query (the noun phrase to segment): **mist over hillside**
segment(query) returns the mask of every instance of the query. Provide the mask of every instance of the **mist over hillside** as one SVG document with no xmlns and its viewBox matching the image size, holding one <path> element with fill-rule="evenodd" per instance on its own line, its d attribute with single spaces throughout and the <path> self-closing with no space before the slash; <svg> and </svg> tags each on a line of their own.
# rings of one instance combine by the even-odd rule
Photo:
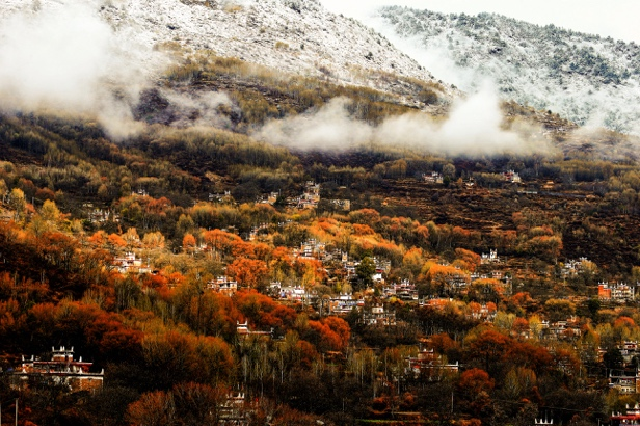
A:
<svg viewBox="0 0 640 426">
<path fill-rule="evenodd" d="M 378 19 L 369 23 L 418 60 L 438 78 L 455 84 L 463 90 L 472 91 L 485 80 L 489 79 L 497 85 L 503 99 L 559 113 L 578 124 L 593 127 L 602 126 L 619 132 L 640 134 L 640 112 L 636 107 L 640 100 L 640 47 L 633 43 L 626 43 L 607 37 L 581 33 L 552 26 L 539 26 L 493 14 L 481 14 L 477 16 L 450 14 L 399 7 L 383 7 L 378 12 Z"/>
<path fill-rule="evenodd" d="M 192 126 L 226 128 L 247 133 L 266 141 L 299 149 L 346 150 L 372 143 L 447 154 L 479 154 L 547 152 L 549 148 L 536 139 L 530 141 L 500 128 L 503 118 L 498 99 L 489 90 L 466 101 L 453 99 L 459 94 L 444 83 L 435 82 L 428 71 L 373 30 L 354 20 L 329 13 L 318 1 L 302 2 L 284 0 L 228 2 L 192 1 L 92 1 L 85 3 L 69 0 L 59 2 L 45 1 L 24 2 L 8 1 L 0 11 L 5 26 L 2 35 L 4 42 L 0 49 L 3 81 L 0 85 L 4 109 L 30 111 L 41 108 L 94 115 L 113 138 L 125 138 L 138 133 L 144 124 L 163 124 L 182 128 Z M 262 120 L 247 122 L 239 126 L 228 116 L 220 113 L 220 108 L 238 113 L 239 103 L 248 102 L 253 110 L 258 103 L 255 81 L 264 86 L 256 88 L 263 93 L 287 90 L 297 99 L 308 95 L 296 93 L 303 89 L 318 99 L 294 110 L 306 114 L 301 117 L 287 117 L 287 113 L 268 113 Z M 318 98 L 312 85 L 357 85 L 376 89 L 375 101 L 402 106 L 405 110 L 390 114 L 397 117 L 370 122 L 345 110 L 348 100 L 329 101 L 340 94 L 330 92 Z M 177 63 L 207 63 L 214 58 L 235 57 L 247 62 L 231 64 L 234 81 L 225 88 L 199 80 L 206 70 L 186 71 L 186 78 L 176 77 L 172 71 Z M 451 108 L 452 115 L 449 120 L 434 121 L 431 112 L 440 107 Z M 298 90 L 285 89 L 293 78 L 316 78 L 316 84 L 303 83 Z M 176 81 L 173 88 L 158 88 L 156 96 L 139 95 L 152 87 L 166 85 L 166 78 Z M 271 99 L 273 111 L 286 111 L 283 97 Z M 350 108 L 351 112 L 368 110 L 370 106 L 355 102 Z M 238 69 L 244 67 L 246 78 L 238 76 Z M 214 81 L 221 76 L 217 75 L 204 80 Z M 24 56 L 25 51 L 37 53 Z"/>
<path fill-rule="evenodd" d="M 589 108 L 596 109 L 597 99 L 606 95 L 593 89 L 594 104 L 578 105 L 576 98 L 556 93 L 549 82 L 549 94 L 527 88 L 515 101 L 559 112 L 560 116 L 523 109 L 502 107 L 499 95 L 519 94 L 518 84 L 525 75 L 537 82 L 542 72 L 507 54 L 517 31 L 515 22 L 497 17 L 459 18 L 453 28 L 471 38 L 467 25 L 488 29 L 493 19 L 505 27 L 492 30 L 490 58 L 495 57 L 496 69 L 480 66 L 478 70 L 463 70 L 438 51 L 434 60 L 427 60 L 396 35 L 391 39 L 424 63 L 418 63 L 373 29 L 354 20 L 328 12 L 319 1 L 270 0 L 266 1 L 112 1 L 40 0 L 29 2 L 9 0 L 0 7 L 0 94 L 0 106 L 4 112 L 54 111 L 95 118 L 114 141 L 137 136 L 149 125 L 226 129 L 296 150 L 345 151 L 373 145 L 450 156 L 490 156 L 508 153 L 550 155 L 586 152 L 598 158 L 617 159 L 635 155 L 636 140 L 601 144 L 599 139 L 584 149 L 586 133 L 576 134 L 563 117 L 574 118 L 578 123 L 599 124 Z M 597 81 L 602 92 L 631 86 L 637 75 L 602 63 L 600 68 L 577 64 L 575 83 L 585 90 L 584 79 Z M 409 35 L 432 27 L 439 31 L 455 18 L 434 14 L 422 24 L 410 9 L 387 8 L 384 16 Z M 442 34 L 461 56 L 475 45 L 458 36 Z M 608 113 L 605 107 L 602 123 L 632 122 L 630 115 Z M 518 47 L 534 58 L 538 27 L 529 26 L 531 47 Z M 458 63 L 476 64 L 482 53 L 462 57 Z M 570 82 L 562 76 L 564 64 L 555 67 L 559 80 Z M 570 105 L 569 112 L 550 104 L 555 101 Z M 468 90 L 466 95 L 451 87 L 451 81 Z M 429 70 L 448 76 L 436 82 Z M 618 105 L 614 95 L 601 102 Z M 630 99 L 625 106 L 632 115 L 634 102 Z M 628 66 L 634 70 L 637 60 L 630 56 Z M 547 43 L 555 44 L 555 33 L 549 33 Z M 561 130 L 562 138 L 548 134 Z"/>
</svg>

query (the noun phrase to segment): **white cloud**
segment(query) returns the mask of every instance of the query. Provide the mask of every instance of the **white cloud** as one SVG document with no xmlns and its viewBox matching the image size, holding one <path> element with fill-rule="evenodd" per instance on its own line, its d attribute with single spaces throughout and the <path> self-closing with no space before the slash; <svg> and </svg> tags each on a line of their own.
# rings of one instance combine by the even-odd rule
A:
<svg viewBox="0 0 640 426">
<path fill-rule="evenodd" d="M 368 144 L 378 144 L 402 149 L 406 148 L 440 155 L 467 156 L 483 155 L 549 153 L 551 149 L 547 142 L 539 137 L 539 133 L 528 129 L 517 133 L 501 129 L 503 116 L 499 106 L 499 101 L 494 89 L 486 83 L 478 93 L 453 105 L 450 115 L 444 123 L 437 123 L 427 113 L 412 113 L 386 119 L 380 126 L 374 127 L 349 117 L 345 108 L 347 101 L 343 99 L 334 99 L 316 112 L 310 112 L 281 120 L 275 120 L 267 124 L 255 137 L 269 142 L 288 146 L 295 149 L 322 151 L 342 151 Z M 527 132 L 530 136 L 521 136 Z"/>
<path fill-rule="evenodd" d="M 0 23 L 0 107 L 4 109 L 37 110 L 41 108 L 76 113 L 84 113 L 96 116 L 108 132 L 115 137 L 125 137 L 138 128 L 133 122 L 130 105 L 135 103 L 140 88 L 148 75 L 142 60 L 152 54 L 129 42 L 117 38 L 111 27 L 98 16 L 96 4 L 92 2 L 68 1 L 55 6 L 23 11 Z"/>
<path fill-rule="evenodd" d="M 219 107 L 223 106 L 230 109 L 234 107 L 232 101 L 226 93 L 214 91 L 184 92 L 171 89 L 162 89 L 161 94 L 170 104 L 172 111 L 178 120 L 170 125 L 177 127 L 206 127 L 227 128 L 232 125 L 228 117 L 219 113 Z"/>
<path fill-rule="evenodd" d="M 334 98 L 316 112 L 311 112 L 279 120 L 274 120 L 264 126 L 262 130 L 254 136 L 275 144 L 285 145 L 293 148 L 305 150 L 336 151 L 344 151 L 372 140 L 373 128 L 362 122 L 352 120 L 346 113 L 345 106 L 348 101 L 342 98 Z"/>
</svg>

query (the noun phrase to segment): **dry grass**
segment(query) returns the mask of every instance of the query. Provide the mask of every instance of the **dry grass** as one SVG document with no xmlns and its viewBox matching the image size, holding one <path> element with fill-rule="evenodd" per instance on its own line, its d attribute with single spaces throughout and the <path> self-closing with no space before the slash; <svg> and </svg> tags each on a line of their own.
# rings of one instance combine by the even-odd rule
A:
<svg viewBox="0 0 640 426">
<path fill-rule="evenodd" d="M 223 7 L 223 11 L 232 14 L 240 11 L 244 8 L 242 6 L 231 2 L 226 2 Z"/>
</svg>

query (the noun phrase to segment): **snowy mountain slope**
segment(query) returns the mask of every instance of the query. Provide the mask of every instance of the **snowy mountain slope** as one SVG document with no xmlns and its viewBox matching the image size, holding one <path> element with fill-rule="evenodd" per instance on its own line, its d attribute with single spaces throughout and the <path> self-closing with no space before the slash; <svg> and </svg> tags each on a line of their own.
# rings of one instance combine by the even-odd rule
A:
<svg viewBox="0 0 640 426">
<path fill-rule="evenodd" d="M 219 56 L 229 56 L 272 67 L 280 71 L 297 75 L 322 77 L 338 83 L 364 85 L 384 90 L 392 89 L 397 82 L 385 77 L 390 74 L 430 81 L 433 77 L 415 61 L 391 45 L 389 41 L 371 29 L 354 20 L 333 14 L 322 7 L 318 0 L 242 0 L 230 1 L 208 0 L 91 0 L 90 5 L 118 34 L 150 48 L 157 48 L 168 43 L 177 43 L 192 52 L 205 49 L 211 50 Z M 5 0 L 0 7 L 0 19 L 20 10 L 28 10 L 31 14 L 44 8 L 62 8 L 76 2 L 72 0 L 35 0 L 29 3 L 22 0 Z"/>
<path fill-rule="evenodd" d="M 139 120 L 148 103 L 166 106 L 150 123 L 174 123 L 178 126 L 207 125 L 226 127 L 233 115 L 218 117 L 219 105 L 237 108 L 224 92 L 228 89 L 239 90 L 261 83 L 234 80 L 228 86 L 198 85 L 187 77 L 172 89 L 165 87 L 169 82 L 157 78 L 169 75 L 163 56 L 176 54 L 180 59 L 202 50 L 221 56 L 236 56 L 249 62 L 243 65 L 257 70 L 256 77 L 263 71 L 250 63 L 266 65 L 269 79 L 275 73 L 320 77 L 320 81 L 368 86 L 390 92 L 389 101 L 429 112 L 418 117 L 412 114 L 385 121 L 378 129 L 362 127 L 343 107 L 309 112 L 304 115 L 312 125 L 288 126 L 301 123 L 283 120 L 281 125 L 301 132 L 285 135 L 295 144 L 300 144 L 301 134 L 320 133 L 327 120 L 348 130 L 346 139 L 362 134 L 374 134 L 387 143 L 421 149 L 429 148 L 447 154 L 468 153 L 479 147 L 484 154 L 498 152 L 532 152 L 531 145 L 540 148 L 539 139 L 546 139 L 549 132 L 568 132 L 573 128 L 558 117 L 537 120 L 538 113 L 525 114 L 516 126 L 521 135 L 504 128 L 505 121 L 515 120 L 513 113 L 506 119 L 497 98 L 489 93 L 464 99 L 458 98 L 459 91 L 434 81 L 425 67 L 398 50 L 386 39 L 371 29 L 353 20 L 329 13 L 315 0 L 300 2 L 289 0 L 245 0 L 241 3 L 192 0 L 5 0 L 0 6 L 0 109 L 34 111 L 43 107 L 58 111 L 78 112 L 92 116 L 116 139 L 124 139 L 139 132 L 143 125 Z M 431 82 L 439 101 L 435 106 L 420 99 L 421 85 L 411 78 Z M 571 143 L 570 150 L 584 151 L 584 143 L 562 136 Z M 335 142 L 344 147 L 344 133 L 335 132 Z M 631 151 L 638 144 L 630 142 L 624 153 Z M 635 77 L 620 74 L 620 81 L 631 80 Z M 606 148 L 604 155 L 623 155 Z M 158 93 L 162 96 L 145 98 L 144 93 Z M 151 86 L 156 92 L 140 91 Z M 317 80 L 308 85 L 312 92 Z M 440 116 L 432 120 L 430 112 Z"/>
<path fill-rule="evenodd" d="M 449 14 L 393 6 L 381 8 L 375 29 L 409 47 L 415 57 L 422 56 L 422 64 L 444 80 L 458 84 L 462 90 L 471 90 L 486 79 L 494 80 L 503 98 L 542 109 L 550 109 L 580 124 L 601 125 L 616 131 L 640 135 L 640 46 L 633 43 L 628 44 L 608 38 L 565 30 L 551 25 L 542 27 L 493 14 L 474 16 Z"/>
</svg>

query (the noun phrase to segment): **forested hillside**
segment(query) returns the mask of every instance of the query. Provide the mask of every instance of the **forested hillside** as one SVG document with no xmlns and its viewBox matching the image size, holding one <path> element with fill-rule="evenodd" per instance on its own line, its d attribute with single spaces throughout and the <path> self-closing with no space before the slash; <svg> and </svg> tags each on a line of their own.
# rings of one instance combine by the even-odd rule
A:
<svg viewBox="0 0 640 426">
<path fill-rule="evenodd" d="M 318 62 L 316 72 L 293 75 L 290 66 L 268 67 L 304 53 L 335 25 L 318 26 L 317 3 L 269 1 L 249 7 L 221 1 L 160 2 L 155 14 L 148 3 L 110 2 L 96 13 L 111 24 L 106 33 L 142 25 L 154 52 L 173 55 L 173 64 L 141 84 L 113 74 L 88 108 L 58 108 L 56 103 L 0 104 L 0 403 L 5 424 L 16 416 L 19 425 L 395 425 L 530 425 L 542 417 L 557 424 L 589 425 L 618 424 L 627 406 L 638 402 L 639 314 L 636 290 L 640 275 L 640 178 L 635 137 L 605 129 L 589 131 L 557 112 L 499 100 L 491 91 L 463 94 L 431 79 L 407 57 L 393 66 L 380 58 L 400 58 L 377 34 L 354 22 L 345 34 L 365 38 L 358 48 L 381 47 L 359 59 L 377 64 L 369 70 L 333 70 Z M 272 24 L 288 20 L 295 43 L 272 39 L 283 53 L 272 58 L 259 47 L 247 49 L 248 61 L 213 51 L 196 31 L 201 20 L 221 16 L 252 32 L 255 41 L 274 36 Z M 84 85 L 79 78 L 75 91 L 106 82 L 104 74 Z M 50 5 L 37 2 L 28 7 L 34 16 Z M 320 16 L 332 23 L 347 21 L 323 12 Z M 245 44 L 236 39 L 228 46 L 234 54 Z M 312 34 L 297 34 L 303 22 Z M 633 76 L 618 75 L 620 85 Z"/>
<path fill-rule="evenodd" d="M 229 130 L 156 127 L 124 142 L 114 143 L 92 121 L 35 114 L 3 115 L 1 128 L 3 209 L 1 278 L 3 363 L 2 401 L 20 398 L 20 417 L 35 424 L 146 424 L 149 418 L 161 424 L 230 421 L 225 407 L 234 392 L 244 393 L 241 414 L 250 424 L 309 424 L 317 422 L 347 424 L 364 419 L 407 422 L 476 419 L 486 422 L 526 424 L 553 407 L 554 420 L 606 421 L 610 409 L 620 409 L 630 398 L 609 390 L 604 368 L 616 368 L 617 345 L 638 335 L 635 300 L 598 300 L 598 282 L 634 283 L 638 276 L 638 171 L 634 162 L 595 161 L 585 150 L 575 150 L 576 158 L 503 156 L 472 160 L 379 148 L 332 153 L 292 151 L 255 140 L 241 132 L 254 103 L 244 104 L 237 97 L 227 114 L 237 120 Z M 105 376 L 101 391 L 65 393 L 52 381 L 33 382 L 26 391 L 15 389 L 12 373 L 22 354 L 47 355 L 50 346 L 71 346 Z M 561 144 L 565 123 L 545 114 L 505 105 L 505 111 L 546 122 Z M 149 121 L 161 111 L 151 101 L 140 106 Z M 346 91 L 357 102 L 371 106 L 368 92 Z M 300 208 L 300 194 L 310 194 L 311 208 Z M 283 98 L 265 90 L 266 106 Z M 122 267 L 128 252 L 137 260 L 136 266 Z M 522 179 L 519 183 L 504 173 L 511 170 Z M 218 81 L 200 74 L 195 81 Z M 485 258 L 495 248 L 498 259 Z M 453 412 L 446 404 L 454 394 Z M 434 173 L 442 179 L 424 179 Z"/>
</svg>

